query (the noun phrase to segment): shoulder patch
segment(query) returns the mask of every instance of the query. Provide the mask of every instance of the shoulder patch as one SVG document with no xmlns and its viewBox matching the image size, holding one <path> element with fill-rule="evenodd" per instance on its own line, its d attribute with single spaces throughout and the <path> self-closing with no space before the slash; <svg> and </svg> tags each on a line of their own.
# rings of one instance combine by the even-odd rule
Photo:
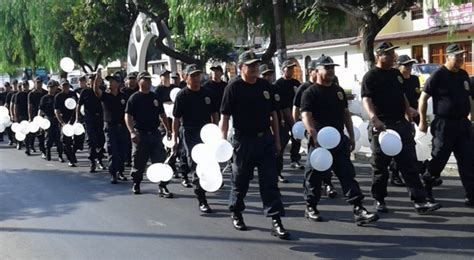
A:
<svg viewBox="0 0 474 260">
<path fill-rule="evenodd" d="M 211 104 L 211 100 L 210 97 L 205 97 L 205 102 L 207 105 Z"/>
<path fill-rule="evenodd" d="M 158 107 L 159 105 L 158 99 L 157 101 L 155 98 L 153 102 L 155 107 Z"/>
<path fill-rule="evenodd" d="M 465 81 L 464 82 L 464 87 L 466 91 L 470 91 L 470 86 L 469 82 Z"/>
<path fill-rule="evenodd" d="M 270 99 L 270 95 L 268 91 L 264 90 L 266 91 L 263 91 L 263 96 L 266 98 L 264 99 L 268 99 L 266 100 Z"/>
<path fill-rule="evenodd" d="M 275 101 L 279 102 L 280 100 L 280 95 L 279 94 L 275 94 L 274 97 Z"/>
<path fill-rule="evenodd" d="M 123 106 L 126 102 L 125 99 L 121 99 L 121 101 L 120 101 Z"/>
<path fill-rule="evenodd" d="M 404 81 L 402 77 L 403 76 L 398 75 L 400 76 L 397 76 L 398 81 L 402 84 L 404 83 Z"/>
<path fill-rule="evenodd" d="M 337 95 L 340 101 L 341 99 L 341 102 L 344 98 L 344 94 L 342 92 L 338 91 L 337 94 Z"/>
</svg>

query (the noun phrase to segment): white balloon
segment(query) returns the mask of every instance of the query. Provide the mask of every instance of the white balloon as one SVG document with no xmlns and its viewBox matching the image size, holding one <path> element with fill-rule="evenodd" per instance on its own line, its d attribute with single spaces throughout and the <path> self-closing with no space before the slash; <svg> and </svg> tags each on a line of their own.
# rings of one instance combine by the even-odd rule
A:
<svg viewBox="0 0 474 260">
<path fill-rule="evenodd" d="M 7 108 L 4 106 L 0 106 L 0 116 L 5 115 L 9 116 L 7 115 L 9 115 L 9 111 L 8 108 Z"/>
<path fill-rule="evenodd" d="M 340 142 L 341 138 L 341 136 L 338 130 L 333 127 L 324 127 L 318 131 L 317 137 L 317 141 L 320 146 L 327 149 L 332 149 L 336 147 Z"/>
<path fill-rule="evenodd" d="M 74 62 L 71 58 L 67 57 L 65 57 L 60 60 L 60 68 L 65 72 L 69 73 L 73 71 L 75 66 Z"/>
<path fill-rule="evenodd" d="M 395 135 L 396 136 L 401 140 L 401 136 L 396 131 L 392 129 L 386 129 L 386 130 L 380 133 L 378 138 L 379 142 L 380 143 L 381 143 L 383 139 L 386 135 L 390 133 L 391 134 Z"/>
<path fill-rule="evenodd" d="M 361 135 L 359 141 L 360 141 L 362 146 L 365 147 L 369 147 L 371 146 L 369 141 L 368 138 L 368 123 L 366 122 L 362 122 L 359 126 L 358 128 L 360 132 Z"/>
<path fill-rule="evenodd" d="M 233 152 L 233 148 L 231 144 L 226 140 L 221 139 L 214 145 L 215 155 L 215 157 L 216 161 L 222 163 L 222 162 L 226 162 L 232 158 Z"/>
<path fill-rule="evenodd" d="M 206 144 L 212 144 L 217 142 L 220 140 L 222 140 L 221 136 L 221 132 L 218 126 L 214 124 L 211 123 L 204 125 L 200 132 L 200 136 L 202 141 Z"/>
<path fill-rule="evenodd" d="M 44 118 L 43 119 L 40 123 L 40 127 L 44 130 L 50 129 L 48 128 L 51 126 L 51 122 L 48 119 Z"/>
<path fill-rule="evenodd" d="M 0 133 L 3 133 L 5 130 L 5 126 L 2 124 L 0 124 Z"/>
<path fill-rule="evenodd" d="M 152 86 L 156 86 L 155 87 L 159 85 L 160 83 L 160 76 L 156 74 L 154 74 L 151 76 L 151 80 Z"/>
<path fill-rule="evenodd" d="M 84 126 L 80 123 L 74 123 L 73 126 L 74 131 L 74 135 L 78 136 L 84 134 L 85 132 Z"/>
<path fill-rule="evenodd" d="M 166 116 L 169 118 L 174 118 L 173 114 L 174 104 L 164 103 L 163 105 L 165 112 Z"/>
<path fill-rule="evenodd" d="M 221 174 L 219 164 L 215 161 L 209 161 L 205 163 L 201 163 L 197 164 L 196 169 L 196 174 L 200 179 L 204 179 L 206 180 L 213 177 L 211 176 L 214 175 Z"/>
<path fill-rule="evenodd" d="M 74 127 L 70 124 L 65 124 L 62 128 L 62 132 L 65 136 L 70 137 L 72 137 L 74 134 Z"/>
<path fill-rule="evenodd" d="M 362 118 L 359 116 L 353 115 L 352 117 L 351 115 L 352 122 L 354 127 L 357 128 L 364 122 Z"/>
<path fill-rule="evenodd" d="M 12 127 L 10 126 L 14 123 L 13 122 L 9 120 L 10 121 L 5 122 L 4 125 L 6 127 Z"/>
<path fill-rule="evenodd" d="M 15 138 L 17 141 L 21 141 L 20 142 L 25 140 L 26 136 L 26 135 L 21 132 L 17 132 L 16 134 L 15 132 Z"/>
<path fill-rule="evenodd" d="M 333 158 L 331 154 L 328 150 L 324 148 L 319 147 L 315 149 L 314 149 L 310 156 L 310 163 L 313 168 L 314 169 L 318 171 L 325 171 L 329 169 L 332 165 L 333 161 Z"/>
<path fill-rule="evenodd" d="M 36 116 L 33 118 L 33 122 L 39 125 L 40 125 L 42 121 L 44 118 L 40 116 Z"/>
<path fill-rule="evenodd" d="M 427 108 L 426 115 L 430 116 L 433 115 L 433 101 L 432 97 L 430 97 L 427 102 Z"/>
<path fill-rule="evenodd" d="M 34 133 L 38 132 L 40 128 L 39 124 L 37 124 L 37 123 L 33 121 L 34 122 L 31 122 L 29 123 L 27 128 L 29 133 Z"/>
<path fill-rule="evenodd" d="M 348 108 L 351 113 L 356 114 L 361 114 L 363 113 L 363 109 L 362 102 L 358 100 L 351 100 L 350 102 L 349 100 Z"/>
<path fill-rule="evenodd" d="M 354 153 L 358 153 L 360 150 L 362 146 L 361 142 L 356 141 L 355 143 L 355 147 L 353 151 L 351 152 Z"/>
<path fill-rule="evenodd" d="M 0 114 L 0 125 L 4 125 L 8 123 L 9 121 L 10 123 L 10 116 L 7 114 Z"/>
<path fill-rule="evenodd" d="M 80 108 L 80 112 L 82 116 L 83 115 L 84 117 L 85 113 L 85 109 L 83 104 Z"/>
<path fill-rule="evenodd" d="M 386 133 L 382 139 L 381 140 L 380 146 L 383 153 L 389 156 L 395 156 L 399 154 L 401 152 L 402 148 L 402 143 L 401 141 L 395 134 L 391 133 Z"/>
<path fill-rule="evenodd" d="M 75 109 L 77 104 L 75 100 L 72 98 L 67 98 L 65 101 L 65 107 L 70 110 L 74 110 Z"/>
<path fill-rule="evenodd" d="M 292 128 L 292 132 L 295 139 L 297 139 L 302 140 L 305 136 L 305 130 L 304 123 L 301 121 L 299 121 L 295 123 Z"/>
<path fill-rule="evenodd" d="M 171 167 L 167 164 L 159 163 L 154 163 L 147 168 L 146 174 L 148 179 L 152 182 L 157 183 L 163 181 L 170 181 L 173 175 L 173 171 Z"/>
<path fill-rule="evenodd" d="M 35 82 L 32 80 L 28 80 L 28 82 L 30 89 L 33 89 L 35 86 Z"/>
<path fill-rule="evenodd" d="M 172 102 L 175 102 L 176 97 L 178 93 L 179 93 L 181 89 L 177 88 L 173 88 L 170 93 L 170 98 Z"/>
<path fill-rule="evenodd" d="M 20 125 L 19 130 L 22 134 L 27 135 L 29 133 L 29 129 L 28 128 L 29 122 L 25 120 L 24 120 L 20 122 Z"/>
<path fill-rule="evenodd" d="M 212 152 L 213 150 L 211 146 L 203 143 L 201 143 L 194 146 L 191 152 L 191 157 L 193 161 L 199 165 L 200 163 L 204 163 L 204 164 L 214 160 L 214 157 Z"/>
<path fill-rule="evenodd" d="M 200 185 L 205 191 L 210 192 L 215 192 L 221 188 L 219 187 L 222 187 L 223 178 L 221 173 L 219 172 L 216 174 L 211 174 L 203 176 L 205 178 L 200 178 L 199 181 Z"/>
<path fill-rule="evenodd" d="M 355 127 L 353 127 L 354 136 L 354 140 L 357 141 L 360 139 L 361 135 L 361 134 L 359 129 Z M 344 128 L 344 133 L 348 138 L 349 136 L 349 132 L 348 134 L 347 128 Z"/>
<path fill-rule="evenodd" d="M 16 122 L 11 125 L 11 130 L 16 133 L 17 132 L 20 130 L 20 124 Z"/>
<path fill-rule="evenodd" d="M 167 148 L 172 148 L 174 145 L 173 140 L 168 140 L 167 136 L 164 136 L 162 140 L 163 145 Z"/>
</svg>

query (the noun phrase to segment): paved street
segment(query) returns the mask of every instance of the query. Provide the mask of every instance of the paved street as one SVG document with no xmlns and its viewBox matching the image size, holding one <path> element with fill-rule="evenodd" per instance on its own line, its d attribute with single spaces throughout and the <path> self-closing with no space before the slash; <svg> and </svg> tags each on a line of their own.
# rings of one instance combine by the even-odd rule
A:
<svg viewBox="0 0 474 260">
<path fill-rule="evenodd" d="M 324 195 L 319 208 L 326 221 L 318 223 L 309 222 L 303 217 L 304 205 L 302 198 L 302 172 L 286 168 L 284 174 L 292 183 L 280 185 L 286 207 L 287 217 L 283 219 L 285 226 L 292 234 L 292 241 L 278 240 L 270 235 L 270 220 L 263 217 L 260 199 L 255 178 L 247 197 L 247 209 L 243 216 L 250 229 L 244 232 L 233 230 L 226 205 L 229 188 L 228 174 L 224 175 L 226 186 L 220 191 L 209 196 L 209 201 L 216 213 L 209 215 L 200 215 L 192 189 L 185 189 L 175 179 L 169 187 L 176 196 L 175 200 L 156 197 L 156 184 L 144 183 L 142 189 L 144 194 L 137 196 L 131 195 L 131 183 L 111 185 L 105 172 L 89 173 L 85 154 L 80 154 L 79 168 L 70 168 L 56 161 L 46 162 L 36 154 L 27 159 L 23 152 L 0 144 L 0 259 L 244 259 L 387 258 L 444 259 L 474 259 L 474 209 L 465 207 L 463 203 L 464 195 L 457 176 L 445 176 L 443 185 L 437 188 L 435 194 L 444 207 L 433 215 L 422 216 L 415 214 L 407 197 L 406 188 L 389 187 L 390 196 L 387 201 L 392 211 L 381 216 L 380 222 L 359 228 L 353 223 L 351 209 L 339 195 L 337 199 L 328 199 Z M 370 176 L 370 166 L 361 161 L 357 166 L 358 178 L 365 194 L 369 194 Z M 368 195 L 366 204 L 371 210 L 373 201 Z M 340 186 L 336 181 L 336 187 L 341 195 Z"/>
</svg>

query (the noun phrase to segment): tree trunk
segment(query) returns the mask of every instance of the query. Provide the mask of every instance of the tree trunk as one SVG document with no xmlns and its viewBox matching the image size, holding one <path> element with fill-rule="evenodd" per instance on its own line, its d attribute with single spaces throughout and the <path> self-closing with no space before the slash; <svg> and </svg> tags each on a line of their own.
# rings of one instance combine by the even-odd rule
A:
<svg viewBox="0 0 474 260">
<path fill-rule="evenodd" d="M 286 46 L 284 26 L 283 7 L 283 0 L 273 0 L 273 8 L 275 29 L 277 56 L 280 67 L 283 62 L 283 61 L 287 59 Z"/>
<path fill-rule="evenodd" d="M 276 39 L 275 32 L 272 32 L 270 36 L 270 43 L 265 52 L 262 56 L 262 58 L 261 58 L 263 63 L 268 64 L 271 59 L 273 56 L 276 50 Z"/>
<path fill-rule="evenodd" d="M 365 68 L 367 71 L 373 68 L 376 64 L 374 52 L 374 44 L 376 36 L 380 30 L 377 25 L 375 21 L 373 21 L 373 22 L 369 24 L 369 23 L 365 25 L 362 29 L 362 37 L 360 45 L 363 52 L 363 56 L 366 67 Z"/>
</svg>

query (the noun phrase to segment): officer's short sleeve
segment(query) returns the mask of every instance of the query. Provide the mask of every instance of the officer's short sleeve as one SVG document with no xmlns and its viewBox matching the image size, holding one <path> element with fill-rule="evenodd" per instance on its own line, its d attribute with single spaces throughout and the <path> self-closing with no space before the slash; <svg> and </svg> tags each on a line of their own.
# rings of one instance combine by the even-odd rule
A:
<svg viewBox="0 0 474 260">
<path fill-rule="evenodd" d="M 32 91 L 28 93 L 27 98 L 27 104 L 32 104 L 33 100 L 33 96 L 32 98 L 33 94 L 33 91 Z"/>
<path fill-rule="evenodd" d="M 159 116 L 160 115 L 164 113 L 165 113 L 164 106 L 163 104 L 165 103 L 159 101 L 158 104 L 159 102 L 158 108 L 157 106 L 158 112 Z"/>
<path fill-rule="evenodd" d="M 295 95 L 294 101 L 293 102 L 293 106 L 298 107 L 298 108 L 301 107 L 301 103 L 302 95 L 305 89 L 305 84 L 303 84 L 299 86 Z"/>
<path fill-rule="evenodd" d="M 470 93 L 472 98 L 474 99 L 474 76 L 470 78 Z"/>
<path fill-rule="evenodd" d="M 174 104 L 173 111 L 173 115 L 175 118 L 179 118 L 183 117 L 183 109 L 185 104 L 183 101 L 184 96 L 182 91 L 180 91 L 177 95 Z"/>
<path fill-rule="evenodd" d="M 54 109 L 59 109 L 60 107 L 60 105 L 59 94 L 56 94 L 54 98 Z"/>
<path fill-rule="evenodd" d="M 347 95 L 345 93 L 344 89 L 341 87 L 337 87 L 339 88 L 339 92 L 340 90 L 343 94 L 343 98 L 344 106 L 346 108 L 348 108 L 348 104 Z"/>
<path fill-rule="evenodd" d="M 372 98 L 374 93 L 373 94 L 374 88 L 374 84 L 371 70 L 364 75 L 361 86 L 361 96 L 364 97 Z"/>
<path fill-rule="evenodd" d="M 428 78 L 423 89 L 423 91 L 427 93 L 428 95 L 432 96 L 436 95 L 437 91 L 437 76 L 436 78 L 434 74 L 432 77 Z"/>
<path fill-rule="evenodd" d="M 125 113 L 133 115 L 134 113 L 135 108 L 134 103 L 134 95 L 130 96 L 127 102 L 125 110 Z"/>
<path fill-rule="evenodd" d="M 227 86 L 224 92 L 224 93 L 220 109 L 221 114 L 228 115 L 232 115 L 234 104 L 235 88 L 238 81 L 236 80 Z"/>
<path fill-rule="evenodd" d="M 303 92 L 301 100 L 301 106 L 300 108 L 302 112 L 310 112 L 314 111 L 312 110 L 313 102 L 317 102 L 313 99 L 315 99 L 310 87 Z"/>
</svg>

